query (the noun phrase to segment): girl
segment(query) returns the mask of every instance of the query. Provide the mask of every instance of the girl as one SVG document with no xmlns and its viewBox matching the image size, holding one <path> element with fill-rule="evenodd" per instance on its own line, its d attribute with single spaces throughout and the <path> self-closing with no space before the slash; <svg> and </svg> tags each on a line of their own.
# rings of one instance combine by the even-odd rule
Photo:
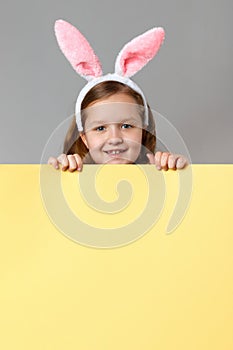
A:
<svg viewBox="0 0 233 350">
<path fill-rule="evenodd" d="M 158 170 L 183 169 L 188 163 L 185 157 L 167 152 L 155 152 L 156 143 L 155 126 L 153 115 L 142 91 L 129 77 L 136 73 L 140 69 L 157 53 L 164 38 L 164 32 L 162 28 L 155 28 L 136 38 L 125 46 L 119 54 L 115 66 L 115 73 L 102 76 L 102 71 L 98 60 L 89 44 L 79 31 L 68 23 L 61 20 L 55 23 L 55 32 L 60 47 L 67 58 L 78 73 L 90 81 L 81 91 L 76 102 L 76 113 L 65 139 L 63 153 L 58 158 L 50 157 L 48 163 L 58 170 L 60 164 L 63 171 L 68 170 L 72 172 L 76 170 L 81 171 L 84 164 L 133 164 L 137 163 L 146 164 L 155 164 Z"/>
</svg>

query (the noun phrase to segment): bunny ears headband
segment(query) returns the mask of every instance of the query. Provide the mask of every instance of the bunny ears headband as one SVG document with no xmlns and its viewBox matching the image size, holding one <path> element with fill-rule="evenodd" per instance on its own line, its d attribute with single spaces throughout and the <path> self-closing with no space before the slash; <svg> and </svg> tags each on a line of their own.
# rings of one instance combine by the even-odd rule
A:
<svg viewBox="0 0 233 350">
<path fill-rule="evenodd" d="M 57 20 L 55 23 L 55 34 L 60 48 L 63 53 L 77 73 L 88 81 L 88 82 L 80 92 L 76 102 L 75 110 L 77 127 L 79 131 L 83 130 L 81 118 L 81 105 L 84 98 L 88 91 L 96 85 L 104 81 L 116 81 L 125 84 L 141 95 L 142 97 L 145 110 L 145 125 L 148 125 L 148 111 L 146 99 L 141 89 L 129 78 L 132 76 L 145 66 L 158 52 L 165 36 L 163 28 L 154 28 L 135 38 L 125 45 L 119 53 L 115 62 L 115 72 L 107 75 L 103 75 L 100 62 L 87 40 L 76 28 L 69 23 L 63 20 Z"/>
</svg>

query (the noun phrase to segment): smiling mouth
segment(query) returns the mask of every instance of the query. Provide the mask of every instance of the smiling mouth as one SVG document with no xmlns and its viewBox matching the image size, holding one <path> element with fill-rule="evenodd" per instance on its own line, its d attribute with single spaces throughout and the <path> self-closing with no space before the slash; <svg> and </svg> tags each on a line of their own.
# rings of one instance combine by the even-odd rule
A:
<svg viewBox="0 0 233 350">
<path fill-rule="evenodd" d="M 105 151 L 105 153 L 109 154 L 107 155 L 115 156 L 123 153 L 127 150 L 108 150 L 110 151 Z"/>
</svg>

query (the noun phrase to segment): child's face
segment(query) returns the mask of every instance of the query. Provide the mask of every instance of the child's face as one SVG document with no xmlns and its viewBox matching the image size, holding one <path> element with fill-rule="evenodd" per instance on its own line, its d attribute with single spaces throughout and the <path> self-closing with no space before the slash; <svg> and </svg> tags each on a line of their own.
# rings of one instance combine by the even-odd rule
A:
<svg viewBox="0 0 233 350">
<path fill-rule="evenodd" d="M 94 162 L 98 164 L 102 164 L 106 163 L 113 164 L 129 164 L 134 163 L 140 154 L 142 138 L 142 121 L 139 112 L 139 108 L 134 98 L 122 93 L 118 93 L 100 101 L 95 102 L 89 106 L 87 110 L 85 111 L 86 115 L 84 131 L 80 136 L 87 147 Z"/>
</svg>

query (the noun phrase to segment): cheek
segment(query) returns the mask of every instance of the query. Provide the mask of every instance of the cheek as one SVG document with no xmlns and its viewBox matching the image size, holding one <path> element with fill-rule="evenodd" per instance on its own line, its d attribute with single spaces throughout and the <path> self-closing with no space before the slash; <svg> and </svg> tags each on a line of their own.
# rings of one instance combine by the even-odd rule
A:
<svg viewBox="0 0 233 350">
<path fill-rule="evenodd" d="M 133 134 L 132 132 L 130 139 L 131 137 L 131 140 L 141 145 L 142 141 L 142 130 L 140 129 L 136 129 L 138 130 L 134 130 Z"/>
<path fill-rule="evenodd" d="M 98 148 L 102 143 L 102 142 L 101 138 L 95 135 L 94 135 L 90 132 L 86 137 L 87 144 L 89 149 L 91 150 L 92 149 Z"/>
</svg>

